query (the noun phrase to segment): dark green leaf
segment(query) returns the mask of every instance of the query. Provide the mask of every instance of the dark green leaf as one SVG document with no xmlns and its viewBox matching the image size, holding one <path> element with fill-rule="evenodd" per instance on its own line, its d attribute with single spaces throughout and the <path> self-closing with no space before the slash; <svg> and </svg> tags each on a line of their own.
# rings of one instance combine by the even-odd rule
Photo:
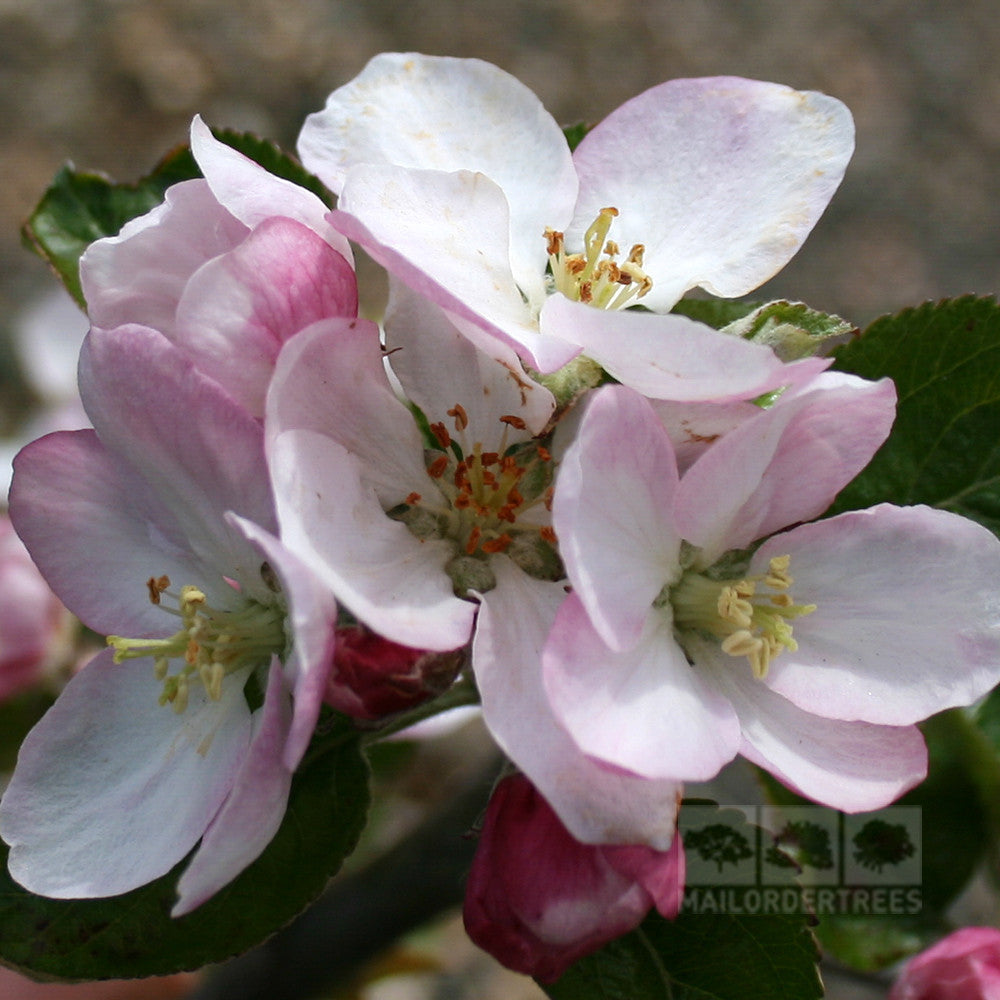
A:
<svg viewBox="0 0 1000 1000">
<path fill-rule="evenodd" d="M 148 175 L 135 183 L 117 183 L 100 174 L 76 171 L 70 166 L 62 167 L 23 228 L 22 233 L 26 243 L 48 262 L 80 305 L 85 306 L 79 278 L 79 258 L 90 243 L 100 238 L 116 235 L 125 223 L 149 211 L 162 202 L 167 188 L 173 184 L 200 176 L 200 172 L 187 146 L 173 151 Z M 321 182 L 271 142 L 249 134 L 221 130 L 214 133 L 218 139 L 243 153 L 272 173 L 308 189 L 329 205 L 332 198 Z"/>
<path fill-rule="evenodd" d="M 79 277 L 79 258 L 90 243 L 100 238 L 117 234 L 126 222 L 149 211 L 162 201 L 167 187 L 182 180 L 200 176 L 189 150 L 181 149 L 172 153 L 147 177 L 134 184 L 118 184 L 99 174 L 75 171 L 68 165 L 61 169 L 22 229 L 24 240 L 47 261 L 79 304 L 85 305 Z"/>
<path fill-rule="evenodd" d="M 899 397 L 897 416 L 891 437 L 868 466 L 838 497 L 833 512 L 866 507 L 884 501 L 900 504 L 924 503 L 963 514 L 1000 533 L 1000 338 L 1000 309 L 993 298 L 963 298 L 925 305 L 874 321 L 860 338 L 837 352 L 836 368 L 873 379 L 888 375 L 894 380 Z"/>
<path fill-rule="evenodd" d="M 674 922 L 652 913 L 639 928 L 573 965 L 556 983 L 542 986 L 553 1000 L 775 1000 L 814 1000 L 824 993 L 817 971 L 818 951 L 808 926 L 810 920 L 801 907 L 798 890 L 789 873 L 782 884 L 769 886 L 774 893 L 787 892 L 781 913 L 760 913 L 760 888 L 720 885 L 688 890 L 684 909 Z M 746 822 L 741 812 L 698 809 L 710 827 L 726 825 L 735 839 L 757 844 L 757 830 Z"/>
<path fill-rule="evenodd" d="M 197 968 L 246 951 L 285 924 L 317 896 L 353 849 L 364 823 L 368 801 L 368 769 L 355 738 L 345 740 L 303 766 L 294 778 L 288 809 L 281 827 L 262 855 L 239 877 L 192 914 L 173 920 L 168 914 L 175 900 L 175 889 L 184 861 L 165 877 L 122 896 L 95 900 L 53 900 L 31 895 L 11 880 L 6 868 L 7 849 L 3 847 L 0 877 L 0 961 L 39 977 L 93 979 L 150 976 Z"/>
</svg>

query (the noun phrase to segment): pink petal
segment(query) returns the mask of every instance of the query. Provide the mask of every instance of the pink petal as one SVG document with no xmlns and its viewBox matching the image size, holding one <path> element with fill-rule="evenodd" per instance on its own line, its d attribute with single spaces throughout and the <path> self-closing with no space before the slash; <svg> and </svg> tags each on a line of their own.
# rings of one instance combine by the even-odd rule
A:
<svg viewBox="0 0 1000 1000">
<path fill-rule="evenodd" d="M 541 334 L 575 344 L 620 382 L 651 398 L 693 402 L 750 399 L 824 369 L 831 363 L 828 359 L 810 358 L 787 364 L 780 361 L 770 348 L 717 331 L 681 315 L 659 315 L 638 311 L 602 310 L 555 294 L 546 301 L 539 319 Z"/>
<path fill-rule="evenodd" d="M 92 330 L 84 344 L 80 362 L 81 395 L 100 440 L 108 450 L 128 463 L 169 516 L 162 518 L 161 529 L 168 533 L 174 524 L 185 539 L 171 538 L 172 545 L 182 544 L 209 565 L 242 582 L 259 579 L 257 554 L 238 533 L 224 523 L 223 516 L 229 509 L 271 531 L 276 527 L 264 456 L 262 430 L 258 422 L 157 332 L 139 327 L 123 327 L 112 331 Z M 145 578 L 160 571 L 151 566 Z"/>
<path fill-rule="evenodd" d="M 265 395 L 281 344 L 314 321 L 331 316 L 355 316 L 357 312 L 357 287 L 355 273 L 346 260 L 311 230 L 289 219 L 271 218 L 263 221 L 239 247 L 206 263 L 187 284 L 178 307 L 175 342 L 255 416 L 263 416 Z"/>
<path fill-rule="evenodd" d="M 266 423 L 269 439 L 288 430 L 309 430 L 328 436 L 360 459 L 364 481 L 375 488 L 386 510 L 401 503 L 411 491 L 424 492 L 433 488 L 423 461 L 423 443 L 412 414 L 393 392 L 386 375 L 377 326 L 365 320 L 330 319 L 318 323 L 298 335 L 284 347 L 278 361 L 269 392 Z"/>
<path fill-rule="evenodd" d="M 50 587 L 80 620 L 100 634 L 121 633 L 137 636 L 168 635 L 176 631 L 176 620 L 149 602 L 146 581 L 152 576 L 167 575 L 179 585 L 204 579 L 203 566 L 192 551 L 185 549 L 180 529 L 173 533 L 179 544 L 158 545 L 172 519 L 137 475 L 110 456 L 92 431 L 54 433 L 27 446 L 17 457 L 10 499 L 12 520 Z"/>
<path fill-rule="evenodd" d="M 292 430 L 279 434 L 272 443 L 270 456 L 284 544 L 304 562 L 360 620 L 396 643 L 438 651 L 455 649 L 467 642 L 476 610 L 475 604 L 455 597 L 444 566 L 455 553 L 451 542 L 418 539 L 402 524 L 386 516 L 372 489 L 363 484 L 364 471 L 357 459 L 329 437 L 307 430 Z"/>
<path fill-rule="evenodd" d="M 280 665 L 275 658 L 271 665 L 263 707 L 253 716 L 253 735 L 225 803 L 207 828 L 197 851 L 178 882 L 178 899 L 170 916 L 179 917 L 191 912 L 231 881 L 259 856 L 278 830 L 285 813 L 292 774 L 282 761 L 283 750 L 291 723 L 291 708 Z"/>
<path fill-rule="evenodd" d="M 644 627 L 654 600 L 664 587 L 677 581 L 680 571 L 679 556 L 680 540 L 670 515 L 679 478 L 670 442 L 645 398 L 623 387 L 610 385 L 592 394 L 575 439 L 560 464 L 553 505 L 553 521 L 567 573 L 596 630 L 608 646 L 619 651 L 635 644 Z"/>
<path fill-rule="evenodd" d="M 128 222 L 117 236 L 97 240 L 86 249 L 80 260 L 80 278 L 91 322 L 96 326 L 109 329 L 132 322 L 151 327 L 169 335 L 174 331 L 176 309 L 186 284 L 194 272 L 207 261 L 234 248 L 248 236 L 249 229 L 219 204 L 206 181 L 199 179 L 174 184 L 167 190 L 164 202 L 146 214 Z"/>
<path fill-rule="evenodd" d="M 227 679 L 221 702 L 211 702 L 200 685 L 192 687 L 189 704 L 182 716 L 156 702 L 161 689 L 149 662 L 114 664 L 110 650 L 99 655 L 77 674 L 23 743 L 15 773 L 0 805 L 0 833 L 11 846 L 9 866 L 12 876 L 31 892 L 57 898 L 104 897 L 126 892 L 165 874 L 192 849 L 229 793 L 249 744 L 251 723 L 238 676 Z"/>
<path fill-rule="evenodd" d="M 970 704 L 1000 682 L 1000 613 L 997 608 L 996 582 L 1000 577 L 1000 541 L 987 529 L 955 514 L 922 506 L 903 508 L 881 505 L 800 527 L 766 541 L 754 558 L 750 571 L 759 571 L 772 556 L 791 555 L 792 595 L 798 603 L 816 603 L 817 611 L 794 622 L 795 652 L 784 652 L 773 662 L 767 685 L 805 710 L 833 718 L 905 726 L 950 707 Z"/>
<path fill-rule="evenodd" d="M 701 669 L 707 672 L 730 698 L 738 714 L 743 733 L 742 755 L 768 770 L 793 789 L 818 802 L 848 812 L 870 811 L 886 806 L 926 777 L 927 753 L 921 732 L 914 726 L 880 726 L 865 722 L 833 720 L 802 710 L 753 677 L 748 664 L 731 657 L 706 643 L 702 649 L 692 651 Z"/>
<path fill-rule="evenodd" d="M 297 184 L 274 175 L 242 153 L 216 139 L 197 114 L 191 123 L 191 151 L 219 203 L 252 230 L 270 217 L 279 216 L 295 220 L 313 230 L 349 263 L 353 265 L 353 254 L 349 243 L 326 221 L 327 208 L 315 194 Z"/>
<path fill-rule="evenodd" d="M 506 558 L 491 560 L 498 586 L 483 596 L 473 643 L 473 665 L 482 700 L 484 720 L 500 746 L 540 790 L 574 837 L 585 843 L 643 843 L 663 851 L 672 841 L 681 790 L 679 783 L 667 780 L 650 780 L 604 765 L 582 754 L 553 715 L 542 682 L 541 651 L 564 593 L 562 585 L 531 579 Z"/>
<path fill-rule="evenodd" d="M 544 683 L 555 715 L 584 753 L 607 764 L 652 779 L 682 781 L 710 780 L 739 751 L 739 725 L 729 701 L 691 669 L 684 652 L 673 637 L 671 622 L 664 613 L 651 609 L 645 632 L 631 649 L 619 653 L 607 648 L 589 622 L 579 598 L 574 593 L 561 605 L 544 652 Z"/>
<path fill-rule="evenodd" d="M 251 522 L 228 514 L 228 519 L 253 543 L 277 578 L 287 606 L 286 630 L 289 634 L 290 650 L 285 665 L 286 680 L 294 695 L 294 711 L 283 759 L 287 768 L 292 771 L 297 767 L 312 737 L 322 704 L 333 662 L 338 608 L 333 594 L 302 561 L 292 554 L 278 539 Z"/>
<path fill-rule="evenodd" d="M 668 311 L 687 289 L 698 286 L 724 298 L 746 294 L 777 272 L 797 251 L 838 187 L 855 144 L 852 116 L 840 102 L 823 94 L 795 91 L 779 85 L 730 77 L 672 80 L 644 92 L 618 108 L 587 135 L 573 154 L 581 188 L 572 226 L 567 231 L 567 244 L 574 249 L 602 206 L 614 206 L 620 211 L 610 235 L 623 249 L 638 243 L 646 245 L 645 268 L 653 280 L 653 288 L 643 301 L 654 311 Z"/>
<path fill-rule="evenodd" d="M 824 373 L 804 386 L 792 389 L 714 444 L 685 474 L 677 499 L 676 520 L 685 539 L 703 548 L 702 562 L 711 563 L 726 550 L 744 548 L 755 540 L 787 526 L 819 516 L 829 507 L 838 492 L 860 472 L 888 436 L 895 413 L 896 390 L 888 378 L 875 383 L 839 373 Z"/>
</svg>

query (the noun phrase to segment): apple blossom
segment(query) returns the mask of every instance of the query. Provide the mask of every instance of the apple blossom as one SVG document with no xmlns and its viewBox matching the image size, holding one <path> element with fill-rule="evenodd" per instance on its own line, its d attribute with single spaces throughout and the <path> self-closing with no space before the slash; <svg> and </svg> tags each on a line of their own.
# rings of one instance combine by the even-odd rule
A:
<svg viewBox="0 0 1000 1000">
<path fill-rule="evenodd" d="M 678 914 L 684 886 L 684 856 L 680 838 L 674 838 L 671 848 L 663 853 L 644 846 L 583 845 L 572 837 L 546 802 L 522 775 L 505 777 L 494 790 L 486 811 L 476 853 L 468 878 L 464 910 L 465 925 L 471 939 L 511 969 L 549 982 L 558 978 L 573 962 L 635 928 L 654 905 L 661 914 L 671 919 Z"/>
<path fill-rule="evenodd" d="M 954 932 L 908 961 L 889 994 L 889 1000 L 1000 1000 L 1000 930 L 993 927 L 966 927 Z"/>
<path fill-rule="evenodd" d="M 560 608 L 544 655 L 546 688 L 555 714 L 582 752 L 613 767 L 655 779 L 706 780 L 739 752 L 809 797 L 847 811 L 880 808 L 924 776 L 927 756 L 916 722 L 941 709 L 970 703 L 998 682 L 1000 619 L 991 583 L 1000 571 L 1000 544 L 987 529 L 946 511 L 884 505 L 793 528 L 748 551 L 760 538 L 819 515 L 866 462 L 887 433 L 894 399 L 891 387 L 838 375 L 839 390 L 821 384 L 740 424 L 714 443 L 679 477 L 671 441 L 648 400 L 621 386 L 596 391 L 562 463 L 554 501 L 554 521 L 573 592 Z M 951 567 L 947 589 L 938 584 L 942 567 Z"/>
<path fill-rule="evenodd" d="M 554 405 L 550 392 L 481 352 L 454 330 L 436 307 L 397 288 L 387 335 L 388 357 L 402 390 L 426 418 L 427 439 L 389 382 L 376 327 L 364 321 L 325 320 L 304 331 L 282 349 L 269 394 L 266 422 L 269 456 L 283 543 L 309 566 L 363 624 L 393 642 L 440 653 L 466 645 L 473 632 L 472 663 L 486 723 L 499 744 L 547 798 L 576 837 L 588 841 L 625 842 L 620 832 L 640 827 L 647 840 L 666 850 L 672 836 L 680 790 L 676 781 L 648 781 L 602 768 L 577 750 L 552 716 L 544 713 L 539 655 L 564 592 L 548 507 L 553 458 L 526 427 L 544 424 Z"/>
<path fill-rule="evenodd" d="M 107 896 L 127 891 L 165 874 L 202 841 L 180 880 L 176 915 L 193 909 L 234 877 L 263 850 L 282 820 L 292 772 L 305 751 L 319 711 L 331 657 L 336 608 L 332 597 L 277 541 L 260 424 L 154 330 L 128 325 L 111 331 L 91 330 L 80 356 L 81 395 L 95 430 L 54 433 L 26 447 L 17 459 L 10 503 L 13 522 L 55 593 L 93 630 L 109 636 L 110 648 L 85 665 L 23 743 L 13 778 L 0 804 L 0 833 L 11 846 L 9 867 L 14 878 L 34 893 L 64 898 Z M 264 703 L 252 712 L 245 690 L 253 679 Z"/>
<path fill-rule="evenodd" d="M 340 197 L 331 221 L 403 282 L 445 308 L 453 322 L 482 349 L 508 362 L 514 352 L 543 373 L 558 369 L 582 351 L 619 380 L 655 397 L 705 398 L 676 395 L 694 373 L 715 369 L 715 394 L 748 399 L 782 383 L 781 366 L 772 350 L 715 332 L 682 316 L 666 315 L 687 289 L 699 286 L 726 298 L 745 294 L 773 275 L 792 257 L 833 195 L 854 147 L 850 113 L 833 97 L 729 77 L 669 81 L 633 98 L 592 129 L 572 154 L 558 125 L 526 87 L 499 69 L 479 60 L 382 53 L 356 78 L 330 95 L 325 108 L 307 119 L 298 142 L 302 161 Z M 627 310 L 639 302 L 657 316 Z"/>
<path fill-rule="evenodd" d="M 315 194 L 273 174 L 216 138 L 197 116 L 191 126 L 191 147 L 205 178 L 171 185 L 162 204 L 126 224 L 117 236 L 96 240 L 83 254 L 80 264 L 81 281 L 92 325 L 109 329 L 133 322 L 156 329 L 173 341 L 255 415 L 262 415 L 267 385 L 281 344 L 305 325 L 325 316 L 356 316 L 358 300 L 350 246 L 325 220 L 326 208 Z"/>
</svg>

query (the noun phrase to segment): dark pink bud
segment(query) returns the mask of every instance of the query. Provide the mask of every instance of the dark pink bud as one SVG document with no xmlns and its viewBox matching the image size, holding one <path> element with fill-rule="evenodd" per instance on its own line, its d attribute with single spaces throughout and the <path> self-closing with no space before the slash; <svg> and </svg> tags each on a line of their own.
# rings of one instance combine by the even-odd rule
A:
<svg viewBox="0 0 1000 1000">
<path fill-rule="evenodd" d="M 334 708 L 354 718 L 373 720 L 413 707 L 447 689 L 453 682 L 461 664 L 461 651 L 439 654 L 394 643 L 360 625 L 337 629 L 333 669 L 326 690 L 325 701 Z"/>
<path fill-rule="evenodd" d="M 676 917 L 683 892 L 684 858 L 679 835 L 668 851 L 660 852 L 644 846 L 585 845 L 574 839 L 532 784 L 520 774 L 501 780 L 488 805 L 476 855 L 467 882 L 464 916 L 468 936 L 508 967 L 546 982 L 555 980 L 575 961 L 638 926 L 653 905 L 666 917 Z"/>
<path fill-rule="evenodd" d="M 68 644 L 72 618 L 48 587 L 7 518 L 0 515 L 0 701 L 39 682 L 43 678 L 46 668 L 67 658 L 69 650 Z"/>
<path fill-rule="evenodd" d="M 909 961 L 889 994 L 889 1000 L 1000 1000 L 1000 930 L 992 927 L 967 927 L 952 933 Z"/>
</svg>

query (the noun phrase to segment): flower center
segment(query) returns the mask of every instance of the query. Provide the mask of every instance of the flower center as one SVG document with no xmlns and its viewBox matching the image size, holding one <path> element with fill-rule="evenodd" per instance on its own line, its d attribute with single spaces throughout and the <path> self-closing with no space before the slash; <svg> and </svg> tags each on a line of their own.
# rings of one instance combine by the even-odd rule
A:
<svg viewBox="0 0 1000 1000">
<path fill-rule="evenodd" d="M 584 236 L 584 249 L 582 253 L 566 254 L 564 233 L 546 228 L 547 248 L 551 270 L 551 288 L 571 299 L 605 309 L 621 309 L 633 303 L 652 289 L 652 280 L 642 268 L 645 247 L 641 244 L 633 245 L 626 259 L 619 261 L 621 251 L 615 242 L 607 239 L 613 219 L 619 214 L 615 207 L 602 208 Z"/>
<path fill-rule="evenodd" d="M 757 680 L 766 678 L 772 660 L 784 650 L 794 651 L 798 648 L 790 621 L 816 611 L 816 604 L 796 604 L 788 590 L 795 580 L 788 573 L 790 555 L 770 559 L 767 573 L 736 580 L 713 580 L 700 573 L 688 572 L 665 595 L 661 603 L 669 602 L 673 610 L 675 626 L 681 631 L 691 629 L 720 638 L 722 650 L 733 657 L 746 657 Z"/>
<path fill-rule="evenodd" d="M 449 538 L 455 543 L 456 555 L 447 568 L 459 595 L 469 590 L 487 591 L 496 585 L 487 562 L 489 556 L 505 552 L 531 575 L 549 579 L 554 572 L 563 573 L 554 548 L 557 539 L 546 515 L 535 517 L 532 525 L 522 520 L 528 511 L 541 506 L 551 511 L 553 463 L 551 454 L 541 443 L 531 440 L 507 446 L 508 431 L 525 431 L 525 422 L 514 414 L 500 417 L 504 430 L 498 451 L 485 451 L 480 441 L 469 441 L 465 433 L 469 421 L 465 409 L 458 403 L 447 414 L 454 419 L 455 438 L 442 421 L 429 426 L 436 446 L 426 450 L 427 473 L 436 488 L 430 496 L 412 491 L 400 506 L 388 511 L 389 516 L 404 522 L 418 538 Z"/>
<path fill-rule="evenodd" d="M 242 600 L 236 610 L 216 608 L 209 604 L 204 592 L 195 585 L 184 585 L 178 594 L 170 590 L 170 580 L 166 575 L 147 581 L 149 600 L 167 613 L 180 617 L 182 626 L 174 635 L 163 639 L 129 638 L 109 635 L 106 642 L 115 649 L 114 659 L 118 664 L 127 659 L 153 656 L 156 678 L 164 683 L 158 701 L 161 706 L 170 703 L 176 713 L 182 713 L 187 707 L 190 683 L 201 682 L 212 701 L 220 701 L 223 680 L 228 675 L 247 668 L 266 664 L 273 654 L 283 652 L 286 644 L 284 611 L 276 605 L 265 605 L 253 600 Z M 170 660 L 182 660 L 179 671 L 170 675 Z M 162 602 L 163 595 L 171 598 L 178 606 L 172 607 Z"/>
</svg>

